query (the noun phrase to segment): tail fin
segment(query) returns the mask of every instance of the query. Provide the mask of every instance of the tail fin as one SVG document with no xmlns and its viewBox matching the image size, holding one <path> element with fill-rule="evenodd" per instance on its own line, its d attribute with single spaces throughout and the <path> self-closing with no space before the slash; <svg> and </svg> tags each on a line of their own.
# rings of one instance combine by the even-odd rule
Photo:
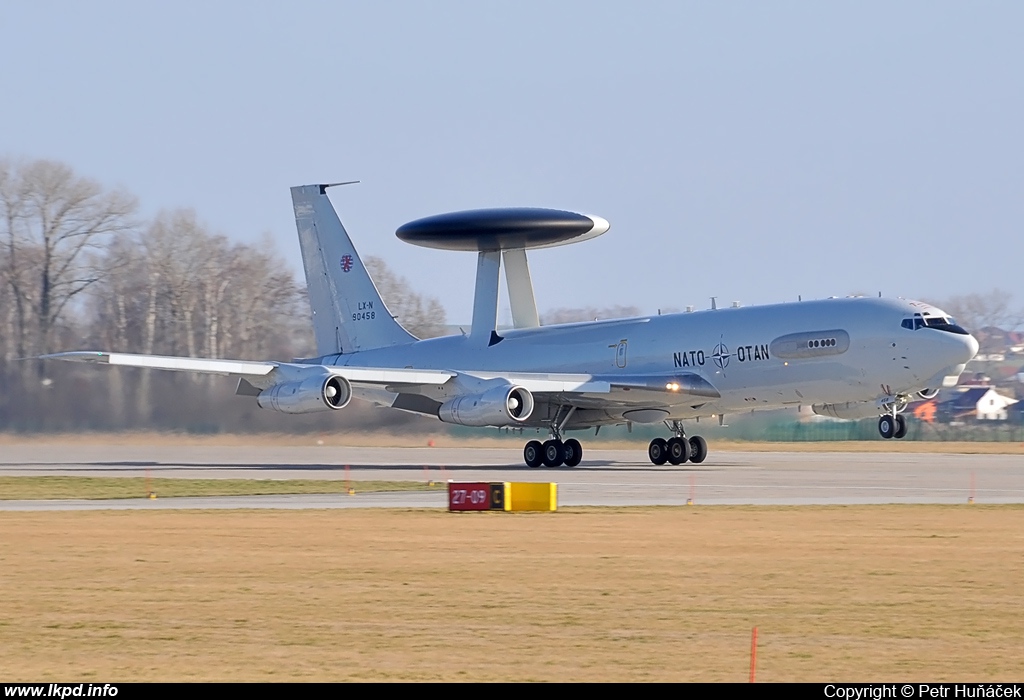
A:
<svg viewBox="0 0 1024 700">
<path fill-rule="evenodd" d="M 322 355 L 353 352 L 415 342 L 415 338 L 398 323 L 387 309 L 353 245 L 326 193 L 327 185 L 309 185 L 291 188 L 294 210 L 313 318 L 318 353 Z"/>
</svg>

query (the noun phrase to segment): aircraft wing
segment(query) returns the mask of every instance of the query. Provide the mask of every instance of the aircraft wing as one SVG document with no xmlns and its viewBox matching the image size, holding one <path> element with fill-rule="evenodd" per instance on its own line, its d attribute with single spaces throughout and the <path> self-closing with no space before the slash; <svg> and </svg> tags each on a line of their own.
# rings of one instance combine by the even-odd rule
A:
<svg viewBox="0 0 1024 700">
<path fill-rule="evenodd" d="M 316 365 L 304 365 L 271 361 L 266 362 L 87 351 L 74 351 L 44 355 L 38 358 L 154 369 L 207 373 L 248 377 L 263 377 L 278 369 L 298 370 L 319 367 L 332 374 L 342 376 L 356 384 L 405 386 L 445 384 L 450 379 L 460 376 L 484 381 L 505 380 L 536 393 L 580 394 L 585 393 L 603 394 L 628 390 L 717 398 L 721 395 L 707 380 L 695 373 L 684 372 L 635 374 L 618 373 L 609 375 L 593 374 L 467 371 Z"/>
<path fill-rule="evenodd" d="M 313 400 L 304 404 L 304 398 L 320 396 L 332 377 L 341 378 L 355 390 L 355 395 L 385 406 L 435 415 L 443 402 L 460 396 L 475 397 L 500 387 L 520 387 L 539 399 L 559 406 L 611 410 L 671 407 L 716 399 L 721 396 L 713 385 L 696 372 L 588 374 L 473 371 L 368 367 L 178 357 L 92 351 L 75 351 L 46 355 L 39 358 L 154 369 L 218 374 L 240 377 L 237 394 L 255 396 L 274 394 L 262 404 L 271 402 L 287 385 L 287 391 L 302 407 L 277 408 L 291 413 L 340 407 Z M 353 390 L 337 386 L 331 396 L 351 396 Z"/>
</svg>

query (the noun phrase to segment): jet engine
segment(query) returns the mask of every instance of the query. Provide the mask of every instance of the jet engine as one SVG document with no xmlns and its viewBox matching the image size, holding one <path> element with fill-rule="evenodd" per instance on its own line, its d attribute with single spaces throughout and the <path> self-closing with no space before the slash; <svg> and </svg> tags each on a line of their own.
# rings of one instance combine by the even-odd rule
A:
<svg viewBox="0 0 1024 700">
<path fill-rule="evenodd" d="M 441 405 L 437 416 L 444 422 L 468 426 L 511 426 L 521 424 L 529 418 L 534 408 L 534 400 L 532 395 L 526 388 L 510 385 L 504 385 L 489 390 L 481 394 L 455 397 Z"/>
<path fill-rule="evenodd" d="M 328 374 L 320 374 L 302 380 L 283 382 L 266 389 L 258 395 L 257 402 L 260 407 L 291 414 L 302 414 L 343 408 L 351 401 L 352 391 L 350 382 L 342 376 Z"/>
<path fill-rule="evenodd" d="M 879 416 L 881 412 L 879 408 L 875 402 L 865 401 L 867 402 L 847 402 L 836 404 L 814 404 L 812 407 L 813 412 L 818 415 L 850 420 Z"/>
</svg>

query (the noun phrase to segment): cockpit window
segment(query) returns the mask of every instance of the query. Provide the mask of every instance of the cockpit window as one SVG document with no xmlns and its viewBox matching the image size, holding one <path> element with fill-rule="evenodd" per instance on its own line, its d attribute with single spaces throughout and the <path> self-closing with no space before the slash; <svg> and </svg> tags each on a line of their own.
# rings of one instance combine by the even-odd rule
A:
<svg viewBox="0 0 1024 700">
<path fill-rule="evenodd" d="M 956 324 L 955 320 L 951 318 L 939 317 L 932 317 L 924 318 L 919 314 L 915 314 L 913 318 L 906 318 L 902 320 L 901 327 L 912 330 L 917 330 L 925 327 L 952 333 L 964 335 L 969 335 L 968 331 Z"/>
<path fill-rule="evenodd" d="M 950 318 L 937 317 L 935 318 L 929 318 L 925 320 L 926 327 L 957 334 L 966 335 L 970 334 L 966 330 L 957 324 L 954 319 Z"/>
</svg>

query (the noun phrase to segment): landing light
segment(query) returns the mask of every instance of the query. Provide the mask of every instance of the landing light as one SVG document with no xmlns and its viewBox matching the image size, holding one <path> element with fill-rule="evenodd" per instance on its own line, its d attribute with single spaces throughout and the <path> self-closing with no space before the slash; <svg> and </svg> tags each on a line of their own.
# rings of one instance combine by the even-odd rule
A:
<svg viewBox="0 0 1024 700">
<path fill-rule="evenodd" d="M 670 391 L 678 391 L 680 387 L 678 383 L 671 382 L 666 384 L 666 389 Z"/>
</svg>

